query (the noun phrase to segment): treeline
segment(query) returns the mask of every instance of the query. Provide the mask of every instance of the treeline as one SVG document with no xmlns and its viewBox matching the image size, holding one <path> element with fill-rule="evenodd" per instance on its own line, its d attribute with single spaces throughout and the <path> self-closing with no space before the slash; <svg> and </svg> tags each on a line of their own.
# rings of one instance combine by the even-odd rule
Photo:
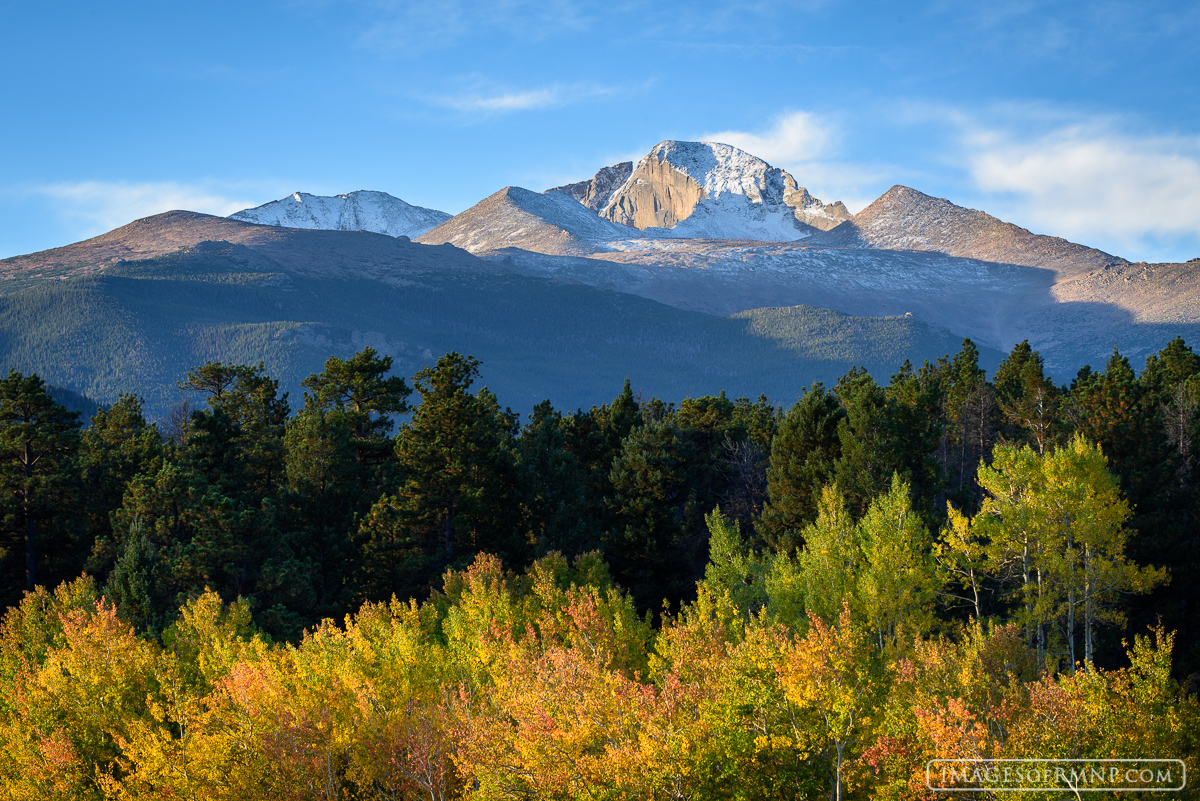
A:
<svg viewBox="0 0 1200 801">
<path fill-rule="evenodd" d="M 758 559 L 797 552 L 834 490 L 847 519 L 856 522 L 899 481 L 926 540 L 921 549 L 938 565 L 937 618 L 1022 618 L 1048 658 L 1074 663 L 1075 637 L 1063 639 L 1068 617 L 1093 615 L 1099 632 L 1078 645 L 1105 662 L 1119 661 L 1126 614 L 1140 631 L 1157 620 L 1181 635 L 1183 670 L 1195 670 L 1199 573 L 1194 519 L 1200 359 L 1179 338 L 1148 360 L 1140 375 L 1116 352 L 1102 374 L 1085 367 L 1068 387 L 1047 379 L 1039 355 L 1022 342 L 988 381 L 970 340 L 959 353 L 915 370 L 905 365 L 885 387 L 855 368 L 831 389 L 815 384 L 790 408 L 776 408 L 765 399 L 689 398 L 677 404 L 635 396 L 628 382 L 613 402 L 565 414 L 542 402 L 523 425 L 486 390 L 473 391 L 480 362 L 452 353 L 407 381 L 390 375 L 391 360 L 368 349 L 305 380 L 304 402 L 296 413 L 263 368 L 209 363 L 192 371 L 180 387 L 204 399 L 202 409 L 183 402 L 166 421 L 151 425 L 132 396 L 96 413 L 86 428 L 47 396 L 41 380 L 13 373 L 0 383 L 0 429 L 5 488 L 0 563 L 4 606 L 18 602 L 23 591 L 89 573 L 139 631 L 165 631 L 183 603 L 210 587 L 228 601 L 245 598 L 258 624 L 273 637 L 292 640 L 324 618 L 340 619 L 366 602 L 427 595 L 447 568 L 463 568 L 479 553 L 491 553 L 516 569 L 545 554 L 603 553 L 616 579 L 644 611 L 691 598 L 709 556 L 706 514 L 716 506 L 739 523 Z M 1061 576 L 1075 564 L 1060 558 L 1074 534 L 1030 533 L 1018 564 L 994 524 L 1037 485 L 1039 464 L 1079 438 L 1104 452 L 1090 470 L 1114 474 L 1123 504 L 1105 549 L 1128 573 L 1090 613 Z M 987 478 L 1006 463 L 1022 475 L 1006 489 Z"/>
<path fill-rule="evenodd" d="M 1195 522 L 1200 359 L 1179 338 L 1147 360 L 1139 377 L 1116 351 L 1103 372 L 1083 368 L 1070 386 L 1055 386 L 1027 342 L 1016 346 L 989 382 L 968 339 L 959 353 L 915 370 L 906 364 L 885 386 L 854 369 L 829 390 L 817 383 L 789 408 L 721 395 L 672 402 L 637 397 L 628 383 L 611 403 L 565 414 L 542 402 L 523 424 L 486 389 L 473 391 L 479 362 L 452 352 L 408 381 L 389 375 L 392 361 L 368 348 L 350 359 L 329 358 L 324 371 L 305 380 L 303 404 L 296 413 L 260 367 L 208 363 L 192 371 L 180 387 L 204 399 L 200 409 L 183 402 L 166 421 L 146 422 L 138 398 L 127 396 L 94 415 L 87 429 L 48 396 L 39 378 L 12 373 L 0 383 L 0 452 L 4 481 L 0 600 L 9 607 L 37 584 L 52 586 L 86 571 L 140 632 L 162 633 L 187 601 L 210 587 L 227 601 L 243 598 L 264 632 L 291 641 L 324 618 L 339 619 L 369 601 L 426 596 L 447 568 L 463 569 L 479 553 L 491 553 L 516 570 L 553 551 L 571 557 L 598 551 L 643 611 L 690 599 L 710 554 L 705 514 L 718 506 L 745 531 L 750 555 L 760 563 L 800 553 L 821 514 L 859 524 L 875 500 L 902 492 L 924 539 L 919 550 L 936 568 L 929 608 L 940 619 L 1019 619 L 1044 659 L 1072 665 L 1085 654 L 1104 664 L 1119 664 L 1127 619 L 1138 631 L 1158 621 L 1181 636 L 1181 676 L 1197 669 L 1200 570 Z M 1116 479 L 1104 543 L 1076 542 L 1078 534 L 1021 504 L 1065 477 L 1043 475 L 1072 442 L 1088 454 L 1063 469 Z M 1075 551 L 1082 548 L 1116 564 L 1100 596 L 1078 594 Z M 999 521 L 1027 529 L 1022 535 L 997 533 Z M 1013 523 L 1014 508 L 1041 521 Z"/>
</svg>

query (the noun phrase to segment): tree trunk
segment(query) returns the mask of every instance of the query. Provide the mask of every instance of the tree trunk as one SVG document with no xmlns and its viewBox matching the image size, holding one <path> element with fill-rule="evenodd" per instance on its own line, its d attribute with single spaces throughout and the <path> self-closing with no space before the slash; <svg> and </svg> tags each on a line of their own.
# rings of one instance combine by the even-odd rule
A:
<svg viewBox="0 0 1200 801">
<path fill-rule="evenodd" d="M 22 488 L 22 510 L 25 526 L 25 560 L 26 590 L 33 590 L 36 582 L 36 540 L 33 517 L 31 490 L 34 457 L 32 453 L 31 443 L 27 438 L 24 443 L 23 464 L 24 481 Z"/>
</svg>

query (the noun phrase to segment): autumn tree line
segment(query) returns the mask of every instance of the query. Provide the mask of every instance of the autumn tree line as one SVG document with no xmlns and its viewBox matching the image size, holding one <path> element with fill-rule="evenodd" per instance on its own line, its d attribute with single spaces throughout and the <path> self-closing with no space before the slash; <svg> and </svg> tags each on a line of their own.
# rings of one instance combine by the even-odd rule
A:
<svg viewBox="0 0 1200 801">
<path fill-rule="evenodd" d="M 201 400 L 152 425 L 130 395 L 95 414 L 87 427 L 48 397 L 40 379 L 14 372 L 0 382 L 3 527 L 0 554 L 6 615 L 0 635 L 0 784 L 12 798 L 791 798 L 926 797 L 925 762 L 944 757 L 1184 758 L 1194 770 L 1200 725 L 1192 673 L 1197 667 L 1196 433 L 1200 359 L 1178 338 L 1135 371 L 1115 350 L 1103 373 L 1083 368 L 1069 386 L 1056 386 L 1027 342 L 1017 346 L 988 381 L 969 339 L 957 355 L 898 372 L 886 386 L 853 369 L 830 388 L 814 384 L 790 407 L 716 395 L 670 403 L 623 389 L 611 403 L 565 414 L 542 402 L 523 423 L 485 388 L 474 391 L 480 363 L 452 352 L 407 381 L 391 375 L 391 359 L 368 349 L 309 377 L 297 412 L 262 367 L 205 363 L 179 385 Z"/>
</svg>

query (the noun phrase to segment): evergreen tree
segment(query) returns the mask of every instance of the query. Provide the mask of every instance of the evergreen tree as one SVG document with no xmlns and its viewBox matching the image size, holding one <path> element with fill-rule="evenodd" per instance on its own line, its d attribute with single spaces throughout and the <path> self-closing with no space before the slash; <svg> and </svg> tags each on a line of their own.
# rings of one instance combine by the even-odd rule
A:
<svg viewBox="0 0 1200 801">
<path fill-rule="evenodd" d="M 120 554 L 116 547 L 120 537 L 115 536 L 110 523 L 110 513 L 120 506 L 128 483 L 143 471 L 156 471 L 155 465 L 164 455 L 163 441 L 156 427 L 148 423 L 142 413 L 142 399 L 132 395 L 123 395 L 110 407 L 101 409 L 95 413 L 89 426 L 82 431 L 80 457 L 85 500 L 84 504 L 94 545 L 88 564 L 88 570 L 105 577 Z"/>
<path fill-rule="evenodd" d="M 535 407 L 516 444 L 517 469 L 526 519 L 524 524 L 538 556 L 555 550 L 572 557 L 599 548 L 601 532 L 586 512 L 587 504 L 586 489 L 579 464 L 567 448 L 562 415 L 546 400 Z"/>
<path fill-rule="evenodd" d="M 839 426 L 845 415 L 835 396 L 826 392 L 822 384 L 818 382 L 808 389 L 783 418 L 771 446 L 770 463 L 766 474 L 768 500 L 757 523 L 758 535 L 777 552 L 789 552 L 798 545 L 800 531 L 817 518 L 821 489 L 832 480 L 836 463 L 841 455 Z"/>
<path fill-rule="evenodd" d="M 948 363 L 943 371 L 944 415 L 946 429 L 945 446 L 942 453 L 948 495 L 953 498 L 958 506 L 969 509 L 977 508 L 981 496 L 975 478 L 977 466 L 983 461 L 993 445 L 997 428 L 999 411 L 992 388 L 978 362 L 978 349 L 970 339 L 964 339 L 961 350 Z"/>
<path fill-rule="evenodd" d="M 13 603 L 22 588 L 31 591 L 38 581 L 54 584 L 79 570 L 89 544 L 76 541 L 81 532 L 75 518 L 78 501 L 77 459 L 79 443 L 78 413 L 68 411 L 48 397 L 45 383 L 35 375 L 25 376 L 14 370 L 0 382 L 0 539 L 0 562 L 3 572 L 3 595 L 6 603 Z"/>
<path fill-rule="evenodd" d="M 162 565 L 157 552 L 146 533 L 143 521 L 135 519 L 131 530 L 124 539 L 124 549 L 112 569 L 105 587 L 105 597 L 117 605 L 123 618 L 139 630 L 155 633 L 160 631 L 173 610 L 169 608 L 163 608 L 163 595 L 161 591 Z"/>
<path fill-rule="evenodd" d="M 567 449 L 575 458 L 581 470 L 586 496 L 586 513 L 600 531 L 609 531 L 615 525 L 607 499 L 613 494 L 610 476 L 614 461 L 621 451 L 622 444 L 631 431 L 643 421 L 641 408 L 633 394 L 629 379 L 626 379 L 621 392 L 612 403 L 577 412 L 564 419 L 563 430 Z"/>
<path fill-rule="evenodd" d="M 894 429 L 888 416 L 886 393 L 865 370 L 855 368 L 839 379 L 835 392 L 845 415 L 838 423 L 837 433 L 840 446 L 840 454 L 835 461 L 834 476 L 839 488 L 845 495 L 848 505 L 856 516 L 864 514 L 872 499 L 886 491 L 891 475 L 902 468 L 893 437 Z"/>
<path fill-rule="evenodd" d="M 894 453 L 893 460 L 908 479 L 918 505 L 926 515 L 933 511 L 930 503 L 942 490 L 942 477 L 936 453 L 943 436 L 944 425 L 941 405 L 943 388 L 940 373 L 927 362 L 919 372 L 914 372 L 907 360 L 892 378 L 887 388 L 887 419 L 891 436 L 890 446 Z"/>
<path fill-rule="evenodd" d="M 1031 348 L 1027 340 L 1022 340 L 998 367 L 994 381 L 998 405 L 1008 424 L 1009 440 L 1016 442 L 1028 442 L 1043 456 L 1048 447 L 1056 443 L 1061 435 L 1061 391 L 1045 375 L 1042 357 Z"/>
<path fill-rule="evenodd" d="M 306 405 L 322 411 L 339 410 L 352 431 L 358 461 L 376 463 L 387 457 L 391 449 L 388 438 L 393 426 L 392 415 L 405 414 L 410 410 L 407 400 L 412 391 L 403 378 L 394 376 L 386 377 L 392 366 L 392 356 L 380 356 L 369 346 L 347 361 L 330 356 L 323 372 L 305 379 L 302 385 L 312 393 L 306 393 Z"/>
<path fill-rule="evenodd" d="M 1100 446 L 1111 461 L 1114 472 L 1119 476 L 1122 489 L 1138 515 L 1132 522 L 1135 528 L 1148 531 L 1163 524 L 1163 514 L 1179 503 L 1175 456 L 1168 440 L 1156 401 L 1138 381 L 1127 359 L 1115 349 L 1103 374 L 1083 376 L 1071 393 L 1078 410 L 1077 433 Z"/>
<path fill-rule="evenodd" d="M 515 419 L 511 412 L 501 411 L 494 395 L 484 388 L 476 395 L 468 391 L 478 374 L 479 360 L 452 352 L 440 358 L 435 367 L 422 369 L 413 379 L 422 401 L 396 438 L 395 453 L 401 479 L 395 493 L 382 496 L 371 509 L 360 528 L 364 559 L 362 584 L 368 597 L 385 598 L 394 592 L 417 592 L 445 566 L 462 562 L 481 551 L 499 555 L 509 564 L 520 565 L 527 557 L 528 545 L 521 535 L 516 495 L 514 440 Z"/>
<path fill-rule="evenodd" d="M 402 377 L 386 377 L 392 366 L 391 356 L 379 356 L 369 346 L 348 360 L 331 357 L 320 374 L 311 375 L 302 383 L 306 388 L 304 408 L 288 421 L 284 437 L 285 451 L 286 492 L 281 502 L 284 528 L 312 589 L 313 608 L 305 611 L 312 620 L 345 615 L 361 597 L 352 584 L 363 555 L 352 535 L 373 504 L 393 486 L 396 472 L 393 458 L 392 415 L 408 413 L 410 389 Z"/>
<path fill-rule="evenodd" d="M 664 597 L 680 597 L 695 580 L 691 563 L 693 555 L 685 551 L 683 537 L 701 515 L 688 480 L 688 467 L 693 462 L 692 445 L 681 440 L 674 426 L 663 422 L 651 422 L 633 430 L 624 442 L 619 456 L 614 460 L 610 478 L 614 493 L 609 501 L 615 522 L 606 551 L 614 564 L 614 572 L 622 586 L 628 587 L 642 605 L 653 605 Z"/>
</svg>

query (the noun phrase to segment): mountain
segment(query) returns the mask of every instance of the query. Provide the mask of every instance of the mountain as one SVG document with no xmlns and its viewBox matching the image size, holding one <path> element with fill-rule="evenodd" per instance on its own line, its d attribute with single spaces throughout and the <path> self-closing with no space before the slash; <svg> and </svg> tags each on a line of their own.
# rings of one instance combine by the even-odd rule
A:
<svg viewBox="0 0 1200 801">
<path fill-rule="evenodd" d="M 450 244 L 473 253 L 482 253 L 514 248 L 546 254 L 575 256 L 592 253 L 598 248 L 605 249 L 608 241 L 641 237 L 640 231 L 606 220 L 564 192 L 539 193 L 518 187 L 506 187 L 414 240 L 424 244 Z"/>
<path fill-rule="evenodd" d="M 106 403 L 129 391 L 144 396 L 148 417 L 162 419 L 185 395 L 176 387 L 189 370 L 208 360 L 264 365 L 297 407 L 302 401 L 301 381 L 333 355 L 347 357 L 368 345 L 393 358 L 395 373 L 409 375 L 452 349 L 483 360 L 482 379 L 504 403 L 524 412 L 546 397 L 565 410 L 610 400 L 627 377 L 644 393 L 672 399 L 728 391 L 732 396 L 766 394 L 778 402 L 791 402 L 812 381 L 832 382 L 854 364 L 867 364 L 882 381 L 907 358 L 917 362 L 957 349 L 958 335 L 910 317 L 865 320 L 811 307 L 758 311 L 735 317 L 693 311 L 565 279 L 525 274 L 504 260 L 484 260 L 447 245 L 432 246 L 365 232 L 320 231 L 256 225 L 180 210 L 140 220 L 97 238 L 62 248 L 0 261 L 0 363 Z M 986 359 L 997 363 L 1000 353 L 984 349 Z"/>
<path fill-rule="evenodd" d="M 1200 322 L 1200 272 L 1195 265 L 1133 265 L 1113 255 L 1054 237 L 1040 235 L 977 211 L 897 185 L 851 219 L 795 242 L 741 241 L 711 238 L 677 238 L 678 229 L 636 228 L 609 223 L 564 189 L 545 194 L 563 201 L 535 212 L 536 194 L 505 189 L 505 209 L 524 203 L 525 215 L 500 216 L 488 200 L 420 239 L 428 243 L 450 241 L 528 274 L 619 290 L 685 309 L 723 316 L 761 307 L 818 306 L 857 316 L 913 315 L 1002 352 L 1026 338 L 1041 351 L 1052 374 L 1067 381 L 1082 364 L 1102 364 L 1116 344 L 1134 358 L 1160 348 L 1168 338 Z M 599 181 L 570 190 L 597 203 L 608 189 Z M 612 210 L 621 187 L 611 193 L 605 207 Z"/>
<path fill-rule="evenodd" d="M 452 216 L 444 212 L 412 205 L 384 192 L 363 190 L 335 196 L 318 196 L 297 192 L 287 197 L 230 215 L 230 219 L 244 222 L 293 228 L 348 231 L 361 230 L 384 234 L 395 237 L 404 236 L 411 238 L 426 232 Z"/>
<path fill-rule="evenodd" d="M 583 181 L 547 190 L 547 192 L 561 192 L 576 200 L 599 214 L 608 204 L 613 194 L 630 178 L 634 166 L 632 162 L 623 162 L 613 166 L 601 168 L 593 178 Z"/>
<path fill-rule="evenodd" d="M 349 355 L 367 344 L 396 358 L 397 372 L 410 373 L 448 349 L 470 352 L 485 361 L 485 379 L 518 409 L 546 397 L 567 408 L 601 401 L 629 374 L 649 392 L 674 397 L 725 390 L 790 398 L 809 381 L 834 379 L 852 364 L 866 364 L 882 378 L 901 361 L 940 357 L 968 336 L 987 354 L 1003 353 L 1025 338 L 1042 354 L 1050 374 L 1065 383 L 1082 364 L 1103 365 L 1114 345 L 1136 361 L 1177 335 L 1200 340 L 1200 262 L 1169 265 L 1134 264 L 1096 249 L 1032 232 L 978 211 L 898 185 L 849 220 L 839 204 L 819 204 L 782 171 L 724 144 L 662 142 L 644 160 L 607 167 L 590 180 L 540 193 L 516 187 L 505 188 L 412 240 L 363 231 L 307 230 L 176 211 L 141 220 L 85 242 L 0 261 L 0 359 L 103 402 L 125 391 L 141 392 L 159 412 L 179 399 L 173 387 L 188 369 L 209 358 L 266 364 L 291 392 L 330 355 Z M 822 231 L 801 220 L 803 210 L 826 217 Z"/>
<path fill-rule="evenodd" d="M 603 169 L 591 180 L 549 190 L 565 193 L 610 220 L 641 229 L 656 229 L 659 236 L 792 241 L 812 234 L 814 229 L 829 230 L 851 216 L 842 203 L 824 204 L 810 195 L 791 175 L 746 152 L 726 144 L 667 140 L 656 145 L 635 167 L 629 162 Z"/>
<path fill-rule="evenodd" d="M 868 247 L 893 250 L 933 251 L 948 255 L 994 262 L 1051 269 L 1062 275 L 1076 275 L 1100 267 L 1127 263 L 1124 259 L 1056 237 L 1034 234 L 1026 229 L 1004 222 L 981 211 L 960 207 L 944 199 L 932 197 L 910 188 L 896 185 L 852 218 L 827 233 L 815 238 L 813 242 L 838 247 Z"/>
<path fill-rule="evenodd" d="M 518 187 L 507 187 L 415 239 L 426 244 L 448 243 L 478 254 L 518 249 L 547 255 L 575 257 L 629 249 L 623 243 L 629 240 L 696 239 L 725 239 L 763 241 L 794 241 L 834 227 L 850 216 L 842 203 L 823 204 L 797 185 L 792 176 L 743 151 L 724 144 L 667 141 L 659 144 L 635 166 L 628 161 L 599 171 L 592 179 L 537 193 Z"/>
<path fill-rule="evenodd" d="M 340 278 L 348 276 L 386 281 L 406 271 L 491 269 L 488 264 L 453 248 L 420 248 L 403 239 L 373 233 L 308 230 L 251 224 L 189 211 L 171 211 L 136 221 L 94 238 L 55 249 L 0 260 L 0 291 L 10 295 L 13 289 L 23 288 L 40 279 L 67 279 L 108 272 L 126 263 L 151 262 L 185 253 L 217 250 L 235 252 L 243 270 L 255 270 L 268 275 L 282 270 L 315 278 Z M 339 260 L 346 252 L 353 252 L 352 264 L 344 265 Z"/>
</svg>

